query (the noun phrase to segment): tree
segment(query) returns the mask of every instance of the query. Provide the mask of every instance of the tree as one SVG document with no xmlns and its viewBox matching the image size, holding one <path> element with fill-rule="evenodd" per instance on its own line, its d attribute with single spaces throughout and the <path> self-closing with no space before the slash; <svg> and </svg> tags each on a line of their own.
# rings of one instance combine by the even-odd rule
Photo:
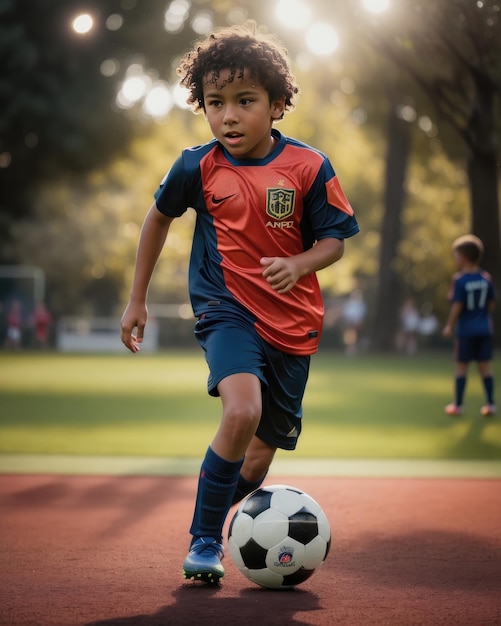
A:
<svg viewBox="0 0 501 626">
<path fill-rule="evenodd" d="M 371 39 L 375 49 L 381 52 L 403 72 L 407 73 L 423 91 L 433 104 L 440 117 L 454 129 L 463 142 L 467 152 L 466 158 L 469 181 L 471 209 L 471 230 L 484 241 L 486 248 L 484 263 L 493 274 L 496 286 L 501 292 L 501 248 L 498 163 L 499 149 L 497 142 L 499 115 L 499 98 L 501 91 L 501 18 L 498 1 L 482 0 L 475 3 L 468 0 L 451 0 L 447 2 L 435 2 L 429 0 L 425 3 L 401 2 L 398 25 L 389 34 L 387 27 L 373 32 Z"/>
<path fill-rule="evenodd" d="M 29 215 L 40 182 L 55 179 L 70 173 L 82 173 L 97 163 L 104 161 L 129 139 L 127 120 L 111 113 L 109 103 L 112 96 L 112 85 L 107 85 L 96 64 L 96 58 L 89 55 L 88 45 L 70 34 L 71 16 L 77 4 L 60 0 L 40 0 L 34 3 L 23 0 L 0 0 L 0 63 L 2 70 L 0 81 L 0 106 L 2 113 L 0 120 L 0 192 L 1 211 L 0 261 L 12 263 L 16 255 L 10 244 L 9 234 L 12 223 Z M 103 47 L 93 42 L 98 59 Z"/>
<path fill-rule="evenodd" d="M 115 102 L 117 87 L 132 63 L 141 63 L 157 75 L 171 78 L 173 57 L 185 48 L 195 35 L 191 28 L 182 28 L 179 33 L 168 34 L 164 27 L 165 4 L 150 0 L 116 2 L 116 0 L 88 0 L 84 3 L 74 0 L 0 0 L 0 208 L 0 263 L 12 263 L 21 261 L 11 239 L 13 224 L 32 215 L 41 188 L 67 177 L 83 177 L 97 168 L 105 166 L 116 156 L 126 152 L 132 139 L 147 132 L 145 125 L 116 109 Z M 88 34 L 79 36 L 72 29 L 73 18 L 84 10 L 94 17 L 94 27 Z M 103 61 L 111 61 L 117 68 L 111 77 L 101 71 Z M 198 2 L 193 11 L 199 10 L 202 3 Z M 108 20 L 115 17 L 115 26 Z"/>
<path fill-rule="evenodd" d="M 385 209 L 381 226 L 381 243 L 379 257 L 379 278 L 374 320 L 372 331 L 371 344 L 374 349 L 389 350 L 394 348 L 399 308 L 401 300 L 401 281 L 394 262 L 398 255 L 398 247 L 401 241 L 402 217 L 405 204 L 405 186 L 410 150 L 410 141 L 411 131 L 409 123 L 397 115 L 398 103 L 390 101 L 388 117 L 387 135 L 388 139 L 384 188 L 384 205 Z"/>
</svg>

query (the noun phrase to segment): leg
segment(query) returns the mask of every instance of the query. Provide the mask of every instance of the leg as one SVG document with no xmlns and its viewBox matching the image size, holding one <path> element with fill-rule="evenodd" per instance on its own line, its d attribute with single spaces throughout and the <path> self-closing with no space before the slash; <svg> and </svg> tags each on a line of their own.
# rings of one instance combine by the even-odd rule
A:
<svg viewBox="0 0 501 626">
<path fill-rule="evenodd" d="M 218 390 L 221 397 L 223 408 L 223 413 L 220 426 L 211 444 L 211 448 L 220 456 L 228 461 L 235 461 L 243 457 L 256 431 L 261 415 L 262 408 L 261 395 L 261 382 L 254 374 L 240 373 L 229 376 L 221 381 L 218 386 Z"/>
<path fill-rule="evenodd" d="M 269 445 L 259 438 L 254 436 L 248 448 L 241 471 L 241 475 L 248 481 L 253 482 L 260 480 L 266 475 L 274 457 L 277 448 Z"/>
<path fill-rule="evenodd" d="M 486 403 L 481 410 L 482 415 L 486 416 L 493 416 L 497 411 L 494 399 L 494 379 L 490 361 L 480 361 L 477 363 L 480 376 L 481 376 L 486 398 Z"/>
<path fill-rule="evenodd" d="M 310 357 L 299 357 L 282 353 L 271 346 L 267 346 L 267 366 L 265 370 L 267 384 L 262 393 L 262 415 L 256 433 L 247 449 L 237 488 L 234 495 L 233 503 L 236 503 L 261 485 L 265 478 L 278 447 L 288 450 L 294 450 L 301 430 L 302 399 L 308 375 Z"/>
<path fill-rule="evenodd" d="M 237 486 L 232 503 L 234 504 L 240 501 L 246 496 L 260 487 L 266 476 L 276 451 L 276 447 L 272 447 L 256 436 L 254 436 L 247 450 Z"/>
<path fill-rule="evenodd" d="M 467 377 L 468 367 L 468 363 L 458 361 L 456 364 L 455 392 L 455 401 L 456 405 L 462 407 L 463 403 L 464 392 L 465 390 Z"/>
<path fill-rule="evenodd" d="M 200 473 L 194 514 L 190 532 L 193 537 L 190 551 L 184 562 L 184 577 L 216 583 L 225 573 L 220 561 L 224 552 L 222 544 L 222 529 L 236 489 L 245 451 L 258 425 L 261 412 L 261 384 L 258 378 L 252 374 L 241 373 L 229 376 L 223 379 L 217 387 L 223 404 L 223 413 L 220 426 L 206 454 Z"/>
<path fill-rule="evenodd" d="M 455 369 L 454 392 L 454 402 L 445 407 L 445 412 L 449 415 L 461 415 L 463 411 L 463 400 L 467 377 L 468 362 L 456 361 Z"/>
</svg>

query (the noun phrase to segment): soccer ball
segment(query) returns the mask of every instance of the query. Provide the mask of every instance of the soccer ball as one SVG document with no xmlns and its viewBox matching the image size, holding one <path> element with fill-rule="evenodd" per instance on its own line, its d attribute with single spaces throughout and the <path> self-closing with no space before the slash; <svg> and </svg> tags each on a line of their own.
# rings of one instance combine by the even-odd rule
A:
<svg viewBox="0 0 501 626">
<path fill-rule="evenodd" d="M 328 519 L 319 504 L 307 494 L 296 488 L 284 485 L 272 485 L 255 491 L 242 501 L 229 526 L 228 539 L 229 550 L 233 561 L 242 574 L 255 583 L 267 588 L 284 589 L 298 585 L 307 580 L 324 561 L 330 549 L 331 533 Z"/>
</svg>

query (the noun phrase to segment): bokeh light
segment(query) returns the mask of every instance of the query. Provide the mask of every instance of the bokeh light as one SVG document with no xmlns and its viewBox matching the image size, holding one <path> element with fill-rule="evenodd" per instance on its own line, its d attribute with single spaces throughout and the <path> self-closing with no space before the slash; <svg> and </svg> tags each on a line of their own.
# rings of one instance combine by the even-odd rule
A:
<svg viewBox="0 0 501 626">
<path fill-rule="evenodd" d="M 190 0 L 172 0 L 164 15 L 164 27 L 167 32 L 175 34 L 182 31 L 184 24 L 188 17 L 191 5 Z"/>
<path fill-rule="evenodd" d="M 9 167 L 11 163 L 12 159 L 12 157 L 10 153 L 6 151 L 3 151 L 5 152 L 0 153 L 0 167 L 1 169 L 5 169 Z"/>
<path fill-rule="evenodd" d="M 122 26 L 124 21 L 122 16 L 119 14 L 110 14 L 106 20 L 105 24 L 108 29 L 108 30 L 113 31 L 119 30 Z"/>
<path fill-rule="evenodd" d="M 151 87 L 152 79 L 145 73 L 144 69 L 141 65 L 134 63 L 127 68 L 126 76 L 121 86 L 116 98 L 116 104 L 123 109 L 128 109 L 132 107 L 142 99 L 144 98 Z"/>
<path fill-rule="evenodd" d="M 117 59 L 109 58 L 111 59 L 104 59 L 100 65 L 100 71 L 102 75 L 106 77 L 110 77 L 114 75 L 118 72 L 120 65 Z"/>
<path fill-rule="evenodd" d="M 143 112 L 150 117 L 157 119 L 161 119 L 166 117 L 172 108 L 174 103 L 169 87 L 164 81 L 159 81 L 154 84 L 148 92 L 144 100 L 143 107 Z"/>
<path fill-rule="evenodd" d="M 72 26 L 74 31 L 78 34 L 86 34 L 92 30 L 93 24 L 93 19 L 91 15 L 87 14 L 79 14 L 73 21 Z"/>
<path fill-rule="evenodd" d="M 279 20 L 286 26 L 291 29 L 296 29 L 305 28 L 309 23 L 311 19 L 311 12 L 309 6 L 299 0 L 279 0 L 276 7 L 275 13 Z"/>
<path fill-rule="evenodd" d="M 335 52 L 339 44 L 339 39 L 337 33 L 333 27 L 326 23 L 322 22 L 318 22 L 309 27 L 305 36 L 307 47 L 315 54 L 322 56 L 326 56 Z"/>
<path fill-rule="evenodd" d="M 363 4 L 366 10 L 372 13 L 376 14 L 385 12 L 389 7 L 389 0 L 363 0 Z"/>
<path fill-rule="evenodd" d="M 188 109 L 190 108 L 187 102 L 187 99 L 189 95 L 189 90 L 183 86 L 179 82 L 173 87 L 172 93 L 175 105 L 179 108 L 184 109 Z"/>
<path fill-rule="evenodd" d="M 214 26 L 212 14 L 207 11 L 198 11 L 191 22 L 191 26 L 194 32 L 200 35 L 204 35 L 208 33 Z"/>
</svg>

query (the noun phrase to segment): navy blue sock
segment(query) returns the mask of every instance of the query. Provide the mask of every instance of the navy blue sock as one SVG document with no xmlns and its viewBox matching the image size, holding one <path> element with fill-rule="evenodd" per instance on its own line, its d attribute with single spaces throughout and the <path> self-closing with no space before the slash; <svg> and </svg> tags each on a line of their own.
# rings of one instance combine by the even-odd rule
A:
<svg viewBox="0 0 501 626">
<path fill-rule="evenodd" d="M 494 399 L 494 379 L 492 375 L 491 376 L 487 376 L 483 378 L 483 383 L 486 395 L 487 400 L 487 404 L 491 404 L 491 405 L 495 404 Z"/>
<path fill-rule="evenodd" d="M 190 532 L 195 537 L 205 536 L 214 538 L 221 542 L 223 525 L 231 505 L 234 493 L 238 482 L 239 474 L 243 459 L 236 462 L 229 462 L 220 457 L 209 447 L 202 463 L 198 484 L 198 488 L 194 514 Z"/>
<path fill-rule="evenodd" d="M 240 501 L 245 497 L 260 487 L 264 480 L 267 474 L 267 471 L 259 481 L 251 482 L 242 477 L 242 475 L 239 476 L 238 483 L 233 497 L 232 504 L 235 504 Z"/>
<path fill-rule="evenodd" d="M 457 376 L 455 379 L 455 403 L 458 407 L 463 405 L 463 398 L 466 385 L 466 376 Z"/>
</svg>

